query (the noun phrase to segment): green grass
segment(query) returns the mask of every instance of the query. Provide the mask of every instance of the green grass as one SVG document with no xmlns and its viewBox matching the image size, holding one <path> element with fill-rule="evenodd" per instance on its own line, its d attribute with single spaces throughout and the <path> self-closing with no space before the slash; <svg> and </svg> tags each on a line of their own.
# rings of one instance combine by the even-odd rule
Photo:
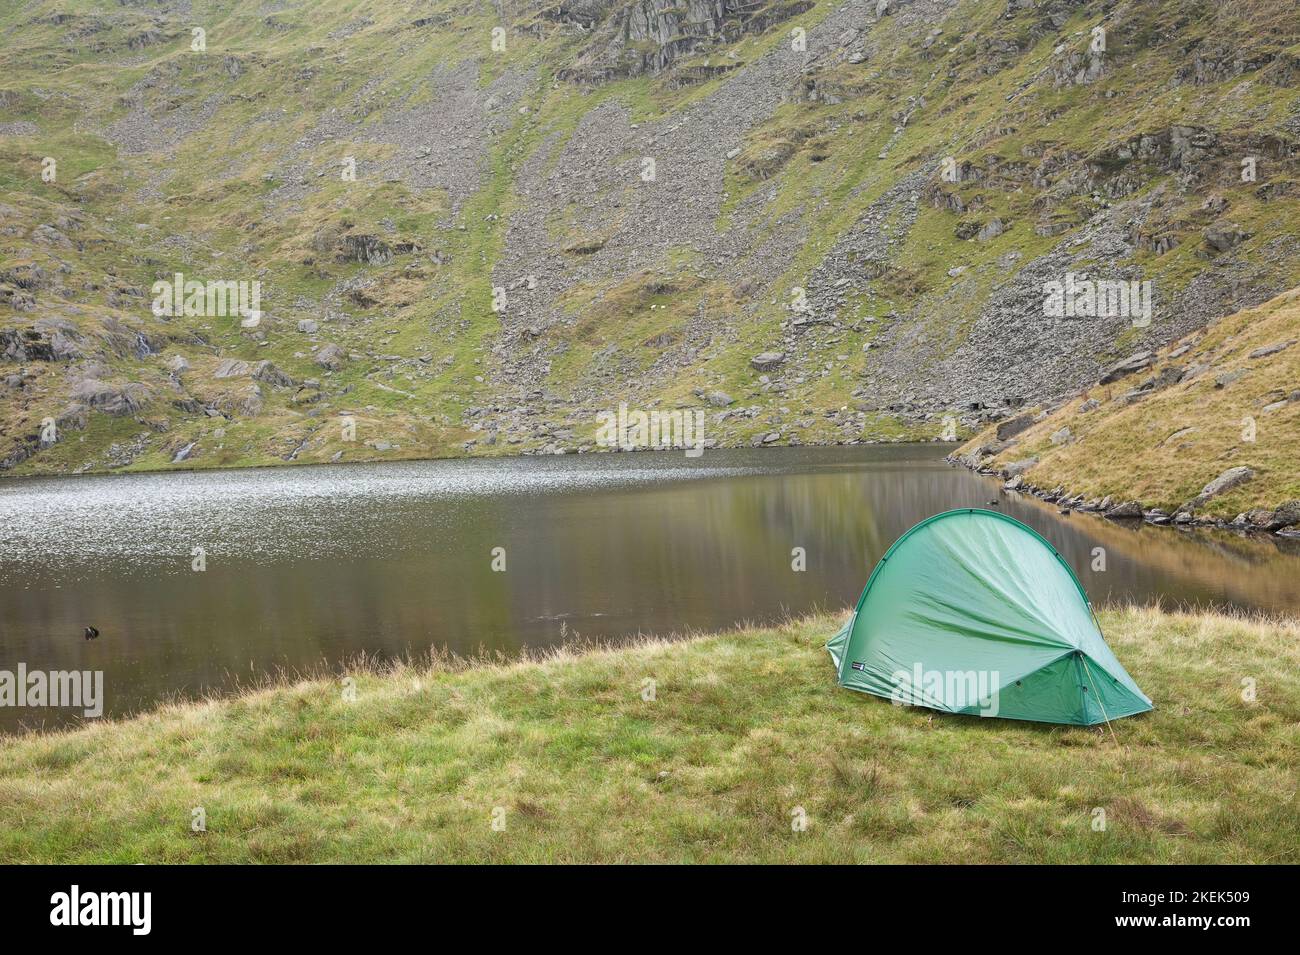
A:
<svg viewBox="0 0 1300 955">
<path fill-rule="evenodd" d="M 527 662 L 455 662 L 354 668 L 356 699 L 347 702 L 339 679 L 310 679 L 222 700 L 168 706 L 144 716 L 58 734 L 0 739 L 0 861 L 7 862 L 1091 862 L 1300 862 L 1295 780 L 1300 768 L 1300 622 L 1128 609 L 1103 611 L 1102 627 L 1119 658 L 1157 705 L 1152 713 L 1089 729 L 941 715 L 838 689 L 823 644 L 841 618 L 824 614 L 789 623 L 583 653 L 557 652 Z M 195 807 L 206 813 L 206 832 L 190 830 Z M 1242 680 L 1255 680 L 1256 702 L 1242 701 Z M 792 812 L 806 812 L 807 831 L 792 831 Z M 1093 831 L 1097 808 L 1106 811 L 1105 831 Z M 656 681 L 653 701 L 641 698 L 646 679 Z"/>
</svg>

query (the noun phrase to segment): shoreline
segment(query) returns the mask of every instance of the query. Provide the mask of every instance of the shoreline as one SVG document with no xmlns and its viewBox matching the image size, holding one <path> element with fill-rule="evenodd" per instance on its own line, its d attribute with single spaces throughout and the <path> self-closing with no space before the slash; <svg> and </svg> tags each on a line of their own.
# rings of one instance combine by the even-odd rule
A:
<svg viewBox="0 0 1300 955">
<path fill-rule="evenodd" d="M 1062 517 L 1075 512 L 1095 515 L 1118 523 L 1141 523 L 1156 526 L 1203 530 L 1228 530 L 1266 539 L 1300 540 L 1300 527 L 1291 516 L 1288 504 L 1274 509 L 1263 505 L 1246 509 L 1231 520 L 1211 515 L 1198 515 L 1191 510 L 1180 508 L 1172 513 L 1165 509 L 1144 507 L 1140 500 L 1109 495 L 1099 498 L 1073 493 L 1060 486 L 1050 489 L 1039 487 L 1024 480 L 1023 476 L 1005 467 L 997 468 L 968 460 L 968 456 L 953 453 L 945 456 L 944 461 L 964 468 L 976 475 L 1001 481 L 1000 492 L 1027 494 L 1047 503 L 1056 504 Z"/>
<path fill-rule="evenodd" d="M 0 485 L 7 480 L 143 475 L 182 473 L 224 472 L 289 468 L 307 468 L 369 464 L 389 464 L 421 462 L 469 461 L 535 458 L 564 458 L 578 456 L 661 453 L 682 454 L 682 448 L 574 448 L 553 452 L 529 451 L 495 454 L 461 454 L 442 456 L 409 456 L 358 458 L 334 461 L 308 461 L 290 460 L 242 465 L 215 465 L 211 467 L 145 467 L 132 469 L 130 464 L 122 468 L 73 472 L 55 471 L 15 474 L 13 469 L 0 469 Z M 802 442 L 798 444 L 766 444 L 757 446 L 745 444 L 709 446 L 705 451 L 758 451 L 771 449 L 917 446 L 960 447 L 961 441 L 917 440 L 865 440 L 854 442 Z M 694 461 L 704 460 L 702 456 L 687 459 Z M 936 457 L 936 462 L 948 459 Z"/>
</svg>

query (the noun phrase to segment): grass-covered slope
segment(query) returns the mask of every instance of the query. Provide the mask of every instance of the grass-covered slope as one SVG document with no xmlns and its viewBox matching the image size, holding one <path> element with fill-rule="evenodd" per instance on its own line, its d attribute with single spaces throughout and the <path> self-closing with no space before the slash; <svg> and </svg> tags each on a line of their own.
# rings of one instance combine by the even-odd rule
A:
<svg viewBox="0 0 1300 955">
<path fill-rule="evenodd" d="M 1292 228 L 1300 201 L 1300 16 L 1291 0 L 1048 0 L 1032 4 L 999 0 L 797 0 L 669 6 L 637 0 L 499 8 L 460 0 L 192 0 L 36 0 L 0 10 L 0 468 L 19 473 L 254 464 L 591 448 L 602 409 L 701 407 L 719 444 L 936 438 L 950 417 L 964 434 L 1013 408 L 1082 386 L 1097 369 L 1140 347 L 1153 347 L 1300 283 L 1300 248 Z M 1042 284 L 1070 270 L 1155 283 L 1154 323 L 1044 321 Z M 261 281 L 264 313 L 255 329 L 230 316 L 154 317 L 150 286 L 177 272 L 200 281 Z M 766 350 L 785 357 L 762 371 L 750 359 Z"/>
<path fill-rule="evenodd" d="M 1114 503 L 1135 501 L 1173 514 L 1193 501 L 1192 514 L 1230 519 L 1255 510 L 1276 509 L 1300 499 L 1300 288 L 1223 319 L 1141 362 L 1145 366 L 1110 383 L 1093 386 L 1056 408 L 1025 411 L 1034 421 L 1025 431 L 999 442 L 995 428 L 986 429 L 956 453 L 969 462 L 1002 471 L 1009 466 L 1032 485 L 1098 500 L 1109 496 Z M 1248 469 L 1250 477 L 1203 501 L 1196 501 L 1202 490 L 1221 474 L 1238 467 Z M 1284 526 L 1300 522 L 1300 506 Z"/>
<path fill-rule="evenodd" d="M 941 715 L 838 689 L 823 645 L 840 620 L 822 615 L 790 624 L 512 664 L 356 673 L 353 702 L 339 681 L 307 681 L 223 701 L 165 707 L 148 715 L 64 733 L 0 740 L 0 860 L 5 862 L 366 861 L 489 862 L 1238 862 L 1296 862 L 1300 835 L 1295 799 L 1300 717 L 1300 629 L 1292 622 L 1128 609 L 1100 614 L 1107 641 L 1157 706 L 1153 712 L 1092 729 Z M 192 828 L 201 807 L 207 831 Z"/>
</svg>

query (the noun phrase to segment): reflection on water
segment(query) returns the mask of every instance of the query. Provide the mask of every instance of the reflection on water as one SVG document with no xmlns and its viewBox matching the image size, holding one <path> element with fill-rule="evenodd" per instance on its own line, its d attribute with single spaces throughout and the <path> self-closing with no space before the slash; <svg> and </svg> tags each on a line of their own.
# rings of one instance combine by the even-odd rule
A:
<svg viewBox="0 0 1300 955">
<path fill-rule="evenodd" d="M 218 690 L 279 667 L 337 664 L 361 651 L 389 657 L 440 645 L 460 652 L 548 645 L 569 638 L 717 628 L 854 602 L 879 554 L 916 520 L 955 506 L 985 506 L 997 485 L 941 462 L 942 446 L 711 451 L 695 461 L 678 454 L 599 455 L 13 481 L 0 483 L 0 669 L 103 669 L 110 713 L 129 712 L 171 694 Z M 1118 525 L 1080 514 L 1066 519 L 1038 501 L 1007 496 L 1001 508 L 1041 531 L 1076 569 L 1095 602 L 1135 599 L 1300 610 L 1300 548 L 1273 541 Z M 69 711 L 0 709 L 0 728 L 70 721 Z M 792 548 L 806 550 L 807 571 L 792 571 Z M 504 548 L 506 572 L 492 571 L 493 548 Z M 1106 571 L 1091 570 L 1096 547 L 1106 549 Z M 203 548 L 206 571 L 192 571 L 195 548 Z M 94 643 L 80 637 L 88 623 L 103 633 Z"/>
</svg>

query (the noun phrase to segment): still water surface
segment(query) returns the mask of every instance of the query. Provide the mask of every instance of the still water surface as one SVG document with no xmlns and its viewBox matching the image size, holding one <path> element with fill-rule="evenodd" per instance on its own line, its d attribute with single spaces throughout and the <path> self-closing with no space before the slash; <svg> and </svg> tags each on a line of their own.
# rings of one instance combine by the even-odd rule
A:
<svg viewBox="0 0 1300 955">
<path fill-rule="evenodd" d="M 900 533 L 922 518 L 951 507 L 984 506 L 998 494 L 997 484 L 941 462 L 946 445 L 710 451 L 694 461 L 678 453 L 568 456 L 0 481 L 0 670 L 103 670 L 108 714 L 131 713 L 169 696 L 221 691 L 279 668 L 338 667 L 361 652 L 387 658 L 441 646 L 463 653 L 554 644 L 566 640 L 718 628 L 855 602 L 876 560 Z M 1068 518 L 1034 500 L 1005 495 L 1000 508 L 1042 532 L 1074 567 L 1095 603 L 1162 600 L 1166 605 L 1211 603 L 1300 613 L 1300 546 L 1293 542 L 1118 524 L 1079 514 Z M 0 708 L 0 731 L 80 720 L 69 711 Z M 806 549 L 807 571 L 791 570 L 794 547 Z M 506 572 L 493 572 L 493 548 L 504 548 Z M 203 548 L 206 571 L 193 571 L 193 548 Z M 1092 570 L 1096 547 L 1106 550 L 1106 570 Z M 81 638 L 86 624 L 101 630 L 97 642 Z"/>
</svg>

